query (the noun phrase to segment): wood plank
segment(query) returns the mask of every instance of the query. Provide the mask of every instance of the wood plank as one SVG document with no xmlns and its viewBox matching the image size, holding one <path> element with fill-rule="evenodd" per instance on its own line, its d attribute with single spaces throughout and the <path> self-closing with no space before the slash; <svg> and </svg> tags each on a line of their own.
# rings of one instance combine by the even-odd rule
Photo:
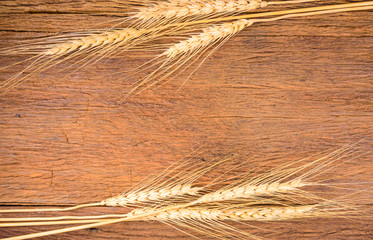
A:
<svg viewBox="0 0 373 240">
<path fill-rule="evenodd" d="M 122 104 L 117 104 L 117 99 L 147 72 L 142 72 L 129 76 L 120 71 L 132 69 L 151 59 L 150 52 L 132 52 L 118 55 L 76 72 L 66 79 L 67 71 L 57 71 L 68 64 L 58 66 L 31 79 L 0 98 L 0 187 L 0 202 L 4 205 L 50 206 L 76 204 L 101 200 L 119 193 L 132 184 L 165 168 L 202 147 L 207 150 L 198 154 L 203 160 L 235 153 L 242 162 L 249 159 L 252 167 L 269 168 L 325 151 L 331 148 L 363 140 L 367 154 L 354 160 L 352 165 L 336 174 L 363 173 L 353 175 L 353 182 L 372 181 L 373 169 L 371 154 L 373 131 L 373 85 L 372 81 L 373 59 L 373 19 L 371 10 L 284 20 L 270 23 L 261 23 L 250 27 L 229 41 L 211 56 L 179 90 L 190 70 L 158 89 L 150 89 Z M 116 1 L 39 1 L 0 1 L 0 48 L 14 44 L 22 40 L 96 26 L 110 26 L 110 21 L 119 17 Z M 282 233 L 276 234 L 241 226 L 250 232 L 273 239 L 301 239 L 305 238 L 340 239 L 372 239 L 372 218 L 355 222 L 342 219 L 327 219 L 305 220 L 294 223 L 258 225 Z M 161 224 L 136 222 L 120 224 L 51 237 L 45 239 L 75 239 L 80 238 L 101 239 L 191 239 L 183 234 Z M 53 227 L 0 229 L 0 237 L 29 233 Z M 0 80 L 4 80 L 22 70 L 27 64 L 1 70 Z M 0 67 L 22 60 L 25 56 L 0 56 Z M 104 212 L 118 213 L 122 210 L 95 208 L 80 211 L 83 215 Z M 369 195 L 360 198 L 369 212 L 373 204 L 367 200 Z M 332 1 L 339 4 L 347 1 Z M 99 9 L 105 14 L 96 14 Z"/>
</svg>

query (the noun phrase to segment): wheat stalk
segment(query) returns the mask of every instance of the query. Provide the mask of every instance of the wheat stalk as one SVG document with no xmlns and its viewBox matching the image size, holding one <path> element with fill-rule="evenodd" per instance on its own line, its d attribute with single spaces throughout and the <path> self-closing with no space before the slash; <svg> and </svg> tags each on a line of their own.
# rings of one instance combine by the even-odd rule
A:
<svg viewBox="0 0 373 240">
<path fill-rule="evenodd" d="M 154 214 L 154 209 L 136 209 L 127 214 L 128 220 L 146 220 L 159 221 L 180 220 L 191 219 L 203 221 L 204 220 L 228 220 L 251 221 L 277 221 L 301 218 L 305 218 L 319 216 L 330 216 L 330 211 L 333 207 L 328 203 L 317 204 L 300 206 L 295 206 L 281 207 L 277 206 L 265 207 L 257 207 L 226 209 L 223 207 L 218 208 L 196 207 L 185 207 L 168 210 L 167 208 Z M 328 206 L 329 210 L 325 211 L 325 206 Z M 338 214 L 335 211 L 334 214 Z"/>
<path fill-rule="evenodd" d="M 204 189 L 201 187 L 194 187 L 188 184 L 183 185 L 179 184 L 171 188 L 165 188 L 157 190 L 146 190 L 125 195 L 120 195 L 116 197 L 110 198 L 102 201 L 100 205 L 107 206 L 127 206 L 140 203 L 154 201 L 158 201 L 169 198 L 174 197 L 186 195 L 196 196 Z"/>
<path fill-rule="evenodd" d="M 19 240 L 51 235 L 60 233 L 73 231 L 115 223 L 130 221 L 139 221 L 143 220 L 154 221 L 158 221 L 170 224 L 185 226 L 185 222 L 193 222 L 193 226 L 192 230 L 204 229 L 204 234 L 217 235 L 209 233 L 210 226 L 208 226 L 208 222 L 212 222 L 219 227 L 228 229 L 252 238 L 260 239 L 253 235 L 245 233 L 232 227 L 227 228 L 228 225 L 222 225 L 220 221 L 230 220 L 239 221 L 282 221 L 302 218 L 321 217 L 340 216 L 351 212 L 346 210 L 348 207 L 329 201 L 323 203 L 300 206 L 289 206 L 283 207 L 279 206 L 247 207 L 243 208 L 241 207 L 235 208 L 229 205 L 223 205 L 218 208 L 200 207 L 190 207 L 190 203 L 186 204 L 164 207 L 166 208 L 154 209 L 142 208 L 133 210 L 124 217 L 115 219 L 107 220 L 97 219 L 99 220 L 76 220 L 82 222 L 88 222 L 92 221 L 93 223 L 85 225 L 38 233 L 21 236 L 6 238 L 2 240 Z M 59 222 L 47 222 L 46 225 L 69 224 L 74 224 L 74 221 L 63 221 Z M 28 226 L 25 224 L 19 223 L 19 226 Z M 228 233 L 221 230 L 224 234 Z M 40 225 L 36 223 L 32 225 Z"/>
<path fill-rule="evenodd" d="M 253 20 L 242 19 L 234 21 L 215 25 L 202 29 L 200 34 L 193 35 L 187 39 L 170 46 L 169 48 L 149 63 L 150 65 L 154 62 L 160 63 L 160 67 L 158 68 L 142 80 L 123 97 L 120 101 L 121 102 L 125 100 L 143 86 L 156 79 L 153 83 L 137 93 L 138 95 L 142 91 L 153 86 L 166 78 L 175 72 L 195 56 L 217 43 L 230 38 L 248 26 L 253 24 Z M 163 58 L 164 60 L 157 61 Z"/>
<path fill-rule="evenodd" d="M 195 181 L 211 170 L 219 165 L 232 159 L 232 156 L 225 156 L 220 158 L 210 160 L 198 166 L 196 161 L 193 157 L 184 159 L 184 161 L 180 163 L 175 163 L 155 177 L 149 178 L 146 182 L 141 182 L 117 196 L 106 199 L 100 202 L 84 204 L 79 205 L 66 208 L 46 208 L 16 209 L 0 209 L 0 213 L 31 212 L 67 211 L 71 211 L 81 208 L 99 206 L 122 207 L 136 207 L 146 205 L 179 203 L 185 201 L 191 201 L 203 193 L 205 186 L 198 187 L 193 185 Z"/>
<path fill-rule="evenodd" d="M 209 48 L 214 48 L 189 75 L 186 79 L 183 84 L 188 80 L 191 75 L 195 72 L 208 57 L 228 40 L 232 37 L 240 32 L 247 27 L 255 23 L 275 21 L 289 18 L 309 16 L 334 13 L 346 11 L 353 11 L 373 9 L 373 2 L 364 2 L 356 4 L 346 4 L 290 10 L 274 12 L 261 13 L 221 18 L 209 19 L 198 21 L 185 22 L 184 25 L 193 24 L 198 24 L 202 23 L 207 24 L 211 22 L 222 21 L 232 21 L 219 24 L 215 24 L 211 26 L 200 29 L 201 33 L 193 35 L 177 43 L 170 45 L 164 45 L 167 47 L 164 52 L 159 55 L 144 65 L 154 66 L 158 65 L 158 67 L 143 79 L 138 81 L 135 86 L 122 97 L 119 102 L 124 101 L 134 94 L 139 94 L 143 91 L 167 79 L 167 81 L 175 77 L 174 73 L 178 71 L 180 73 L 184 71 L 199 59 Z M 275 15 L 281 15 L 281 16 L 269 18 L 253 18 L 257 17 L 272 16 Z M 178 24 L 172 24 L 169 26 L 178 26 Z M 247 19 L 243 19 L 246 15 Z"/>
<path fill-rule="evenodd" d="M 117 47 L 121 46 L 125 44 L 129 41 L 139 37 L 144 34 L 144 30 L 138 30 L 134 28 L 124 28 L 126 29 L 114 30 L 98 34 L 94 34 L 69 41 L 65 42 L 61 44 L 57 44 L 51 48 L 46 50 L 44 53 L 46 55 L 62 55 L 70 53 L 77 51 L 87 50 L 99 47 L 102 47 L 109 44 L 112 45 L 118 45 Z"/>
<path fill-rule="evenodd" d="M 17 48 L 3 49 L 1 53 L 8 54 L 29 54 L 38 53 L 39 47 L 43 52 L 40 54 L 49 55 L 62 55 L 78 51 L 100 47 L 110 44 L 116 44 L 123 45 L 131 40 L 139 37 L 147 33 L 170 27 L 175 27 L 175 23 L 171 25 L 161 26 L 154 28 L 133 28 L 113 29 L 105 30 L 90 34 L 89 32 L 84 33 L 85 36 L 81 37 L 75 37 L 71 34 L 59 36 L 55 38 L 49 38 L 60 43 L 54 44 L 48 44 L 48 38 L 41 40 L 46 42 L 36 42 L 32 44 L 23 46 Z M 228 12 L 237 13 L 246 10 L 250 10 L 259 6 L 263 7 L 269 4 L 287 4 L 292 3 L 316 1 L 317 0 L 301 0 L 277 2 L 272 2 L 268 3 L 260 0 L 253 0 L 249 1 L 245 0 L 223 0 L 213 1 L 209 0 L 205 1 L 197 0 L 188 1 L 182 0 L 177 0 L 169 2 L 167 1 L 156 4 L 152 4 L 153 7 L 139 8 L 142 10 L 137 14 L 142 15 L 147 10 L 158 16 L 149 16 L 149 18 L 157 18 L 161 16 L 167 18 L 167 15 L 174 13 L 179 14 L 178 11 L 183 12 L 183 8 L 194 9 L 198 9 L 200 14 L 202 15 L 219 12 Z M 184 15 L 191 15 L 189 11 Z M 46 47 L 47 49 L 43 51 Z"/>
<path fill-rule="evenodd" d="M 161 55 L 169 59 L 175 58 L 177 56 L 181 54 L 188 54 L 197 50 L 202 49 L 224 38 L 232 36 L 241 31 L 246 27 L 253 24 L 252 20 L 243 19 L 235 21 L 212 26 L 201 30 L 203 32 L 197 35 L 194 35 L 187 39 L 173 45 L 163 53 Z"/>
<path fill-rule="evenodd" d="M 300 188 L 308 185 L 304 183 L 299 179 L 298 180 L 290 181 L 284 183 L 280 183 L 276 182 L 268 184 L 252 185 L 250 183 L 243 186 L 235 187 L 226 190 L 213 192 L 212 193 L 203 195 L 202 197 L 198 199 L 198 203 L 208 203 L 220 201 L 235 200 L 235 199 L 246 198 L 261 196 L 269 196 L 273 195 L 277 193 L 288 193 L 296 191 Z"/>
<path fill-rule="evenodd" d="M 255 207 L 231 209 L 226 209 L 202 207 L 183 207 L 169 210 L 167 208 L 155 214 L 153 213 L 157 210 L 144 208 L 136 209 L 125 215 L 115 215 L 89 216 L 75 217 L 77 216 L 51 218 L 26 218 L 21 221 L 35 221 L 35 219 L 40 220 L 37 222 L 1 223 L 0 222 L 0 227 L 10 227 L 50 225 L 61 225 L 87 223 L 96 223 L 108 221 L 108 219 L 102 219 L 109 217 L 119 219 L 129 218 L 127 221 L 137 221 L 141 220 L 160 221 L 164 222 L 173 220 L 174 221 L 197 220 L 201 221 L 208 220 L 218 220 L 222 221 L 226 220 L 249 221 L 279 221 L 300 218 L 327 216 L 331 216 L 330 211 L 326 211 L 321 208 L 324 204 L 315 204 L 313 205 L 282 207 L 275 206 L 269 207 Z M 61 220 L 63 219 L 71 219 L 69 220 Z M 70 220 L 72 219 L 79 219 L 77 220 Z M 44 220 L 50 220 L 47 222 Z"/>
<path fill-rule="evenodd" d="M 134 17 L 143 21 L 148 21 L 162 19 L 181 18 L 185 17 L 189 17 L 192 15 L 207 15 L 227 13 L 235 14 L 250 11 L 261 7 L 265 7 L 269 4 L 265 1 L 259 0 L 188 0 L 175 0 L 173 1 L 161 1 L 156 4 L 151 5 L 146 7 L 142 7 L 138 8 L 138 13 L 135 14 Z"/>
<path fill-rule="evenodd" d="M 17 86 L 25 80 L 58 64 L 85 54 L 84 58 L 80 59 L 77 63 L 84 63 L 79 68 L 98 61 L 107 56 L 131 49 L 158 49 L 163 46 L 146 45 L 146 43 L 152 40 L 188 32 L 198 29 L 205 30 L 203 26 L 225 22 L 238 20 L 249 21 L 248 26 L 255 22 L 260 22 L 273 21 L 292 17 L 307 16 L 348 11 L 368 10 L 373 8 L 373 1 L 364 2 L 295 9 L 288 10 L 231 16 L 222 15 L 217 17 L 213 17 L 206 15 L 200 19 L 192 18 L 186 21 L 166 23 L 164 22 L 149 28 L 129 28 L 114 30 L 105 30 L 100 32 L 86 33 L 64 35 L 55 38 L 43 39 L 34 43 L 18 48 L 5 49 L 2 54 L 36 54 L 36 56 L 31 57 L 25 61 L 33 61 L 30 65 L 18 74 L 5 81 L 0 87 L 2 94 Z M 158 79 L 151 86 L 165 79 L 187 62 L 195 56 L 203 53 L 208 47 L 220 42 L 219 46 L 232 35 L 232 31 L 227 31 L 228 37 L 216 36 L 215 41 L 210 38 L 210 46 L 206 37 L 211 31 L 203 35 L 205 42 L 198 42 L 204 44 L 199 47 L 196 45 L 189 45 L 191 50 L 184 49 L 184 55 L 181 51 L 182 43 L 177 46 L 170 46 L 169 50 L 166 49 L 166 53 L 160 55 L 157 59 L 165 57 L 166 60 L 157 62 L 162 65 L 152 74 L 144 80 L 139 80 L 139 85 L 130 91 L 129 94 L 133 93 L 140 87 L 151 81 L 151 79 Z M 268 4 L 279 4 L 303 2 L 307 2 L 307 0 L 295 0 L 291 1 L 269 2 Z M 269 17 L 272 16 L 279 16 L 279 17 L 268 19 L 253 19 L 261 17 Z M 197 36 L 192 35 L 192 40 L 197 41 Z"/>
<path fill-rule="evenodd" d="M 238 233 L 254 239 L 261 239 L 253 235 L 246 233 L 226 224 L 221 223 L 220 221 L 230 220 L 239 221 L 280 221 L 304 218 L 340 216 L 349 214 L 353 208 L 333 202 L 328 201 L 322 203 L 309 205 L 297 206 L 270 206 L 242 208 L 232 208 L 232 206 L 221 206 L 220 208 L 190 207 L 190 204 L 177 205 L 158 209 L 148 209 L 146 208 L 136 209 L 132 211 L 124 217 L 108 220 L 77 220 L 82 222 L 96 221 L 90 224 L 31 234 L 3 239 L 4 240 L 19 240 L 52 235 L 61 233 L 74 231 L 116 223 L 130 221 L 148 220 L 153 221 L 158 221 L 172 225 L 184 226 L 211 236 L 222 238 L 222 234 L 227 234 L 233 230 L 236 237 Z M 219 228 L 220 235 L 214 232 L 211 223 Z M 74 221 L 68 222 L 63 221 L 59 224 L 74 224 Z M 47 223 L 47 225 L 53 225 L 53 223 Z"/>
<path fill-rule="evenodd" d="M 328 200 L 304 190 L 300 191 L 299 188 L 306 186 L 322 186 L 326 180 L 330 181 L 330 178 L 319 181 L 308 181 L 342 164 L 342 158 L 350 161 L 354 159 L 351 154 L 362 148 L 358 143 L 346 145 L 320 157 L 316 154 L 317 159 L 304 163 L 310 159 L 307 158 L 284 165 L 265 173 L 249 177 L 245 175 L 239 176 L 240 180 L 215 191 L 207 191 L 209 184 L 204 186 L 202 191 L 192 198 L 186 197 L 184 202 L 168 201 L 171 192 L 178 197 L 184 183 L 185 190 L 194 188 L 189 183 L 193 181 L 198 177 L 225 160 L 205 162 L 207 166 L 198 167 L 194 176 L 181 181 L 172 179 L 163 184 L 164 173 L 160 174 L 161 177 L 152 178 L 148 181 L 154 181 L 158 187 L 146 184 L 140 185 L 140 191 L 131 191 L 125 196 L 130 197 L 137 201 L 133 206 L 139 206 L 126 215 L 78 216 L 48 217 L 40 218 L 0 219 L 0 227 L 39 225 L 52 225 L 86 223 L 91 224 L 40 233 L 21 236 L 8 239 L 26 239 L 99 226 L 117 222 L 147 220 L 157 220 L 173 226 L 183 227 L 212 236 L 217 237 L 234 234 L 251 238 L 258 238 L 220 221 L 228 220 L 241 221 L 280 221 L 299 218 L 338 216 L 345 214 L 357 214 L 357 208 L 342 204 L 334 200 Z M 188 161 L 180 166 L 192 170 L 188 165 L 194 165 L 194 161 Z M 299 193 L 300 197 L 312 200 L 313 204 L 304 202 L 293 192 Z M 164 192 L 163 199 L 159 199 L 157 189 Z M 150 200 L 150 204 L 143 206 L 138 202 Z M 276 200 L 279 192 L 285 201 Z M 166 171 L 170 174 L 174 174 L 176 167 Z M 176 174 L 186 175 L 186 171 L 176 172 Z M 164 191 L 170 186 L 175 188 L 170 191 Z M 116 201 L 112 206 L 120 206 Z M 123 206 L 128 206 L 129 202 L 124 202 Z M 342 197 L 349 198 L 351 194 Z M 213 221 L 215 227 L 210 226 Z M 261 198 L 264 194 L 267 198 Z M 142 198 L 137 197 L 146 195 Z"/>
<path fill-rule="evenodd" d="M 154 178 L 149 179 L 145 184 L 136 186 L 135 189 L 130 190 L 121 194 L 121 195 L 101 201 L 100 204 L 104 206 L 135 206 L 146 203 L 151 204 L 166 204 L 177 203 L 183 200 L 190 201 L 194 198 L 202 194 L 206 187 L 199 187 L 193 186 L 194 182 L 212 169 L 221 164 L 232 159 L 230 156 L 211 160 L 198 168 L 194 160 L 195 159 L 190 159 L 176 166 L 175 168 L 167 169 L 159 175 Z M 170 179 L 164 179 L 168 177 Z"/>
<path fill-rule="evenodd" d="M 5 239 L 26 239 L 73 231 L 115 223 L 128 221 L 151 220 L 162 222 L 177 228 L 184 228 L 217 238 L 228 239 L 240 239 L 244 238 L 261 239 L 255 236 L 234 227 L 222 221 L 231 220 L 240 222 L 245 221 L 257 222 L 262 221 L 281 221 L 302 218 L 340 216 L 347 215 L 351 217 L 359 212 L 357 207 L 337 202 L 338 199 L 328 200 L 304 191 L 298 192 L 306 197 L 312 196 L 313 204 L 304 203 L 291 195 L 298 188 L 310 185 L 323 185 L 323 181 L 317 182 L 307 181 L 340 165 L 344 161 L 335 162 L 345 157 L 350 161 L 354 159 L 351 155 L 362 147 L 358 143 L 346 145 L 321 157 L 307 163 L 308 158 L 290 163 L 272 170 L 267 173 L 257 175 L 251 178 L 245 176 L 237 176 L 244 179 L 238 181 L 239 184 L 233 183 L 211 193 L 204 193 L 209 185 L 205 185 L 201 196 L 187 201 L 180 204 L 176 201 L 167 201 L 170 192 L 176 194 L 180 191 L 182 182 L 187 185 L 186 189 L 192 189 L 189 184 L 218 164 L 226 161 L 227 159 L 209 161 L 204 164 L 208 166 L 197 167 L 195 174 L 181 181 L 172 178 L 163 185 L 164 172 L 158 177 L 152 178 L 148 181 L 155 181 L 156 185 L 162 183 L 156 188 L 147 184 L 141 185 L 140 191 L 129 193 L 128 196 L 137 196 L 147 188 L 154 196 L 158 195 L 154 189 L 164 189 L 168 186 L 175 186 L 174 190 L 162 195 L 167 199 L 157 199 L 154 204 L 138 208 L 127 214 L 117 215 L 85 216 L 71 216 L 39 218 L 0 219 L 0 227 L 75 224 L 90 223 L 90 224 L 44 232 L 8 238 Z M 182 169 L 194 170 L 188 166 L 195 166 L 193 161 L 187 161 L 178 166 Z M 281 202 L 275 199 L 279 191 L 285 196 L 286 202 Z M 248 194 L 242 194 L 242 185 L 250 190 Z M 173 174 L 178 168 L 172 168 L 165 173 Z M 186 171 L 176 171 L 176 175 L 185 175 Z M 357 192 L 347 195 L 343 194 L 343 198 L 349 198 Z M 256 198 L 266 194 L 266 199 Z M 141 199 L 135 198 L 139 201 L 150 200 L 146 198 Z M 167 204 L 159 204 L 158 201 L 163 201 Z M 235 200 L 228 202 L 220 202 L 225 200 Z M 293 180 L 280 182 L 289 178 Z M 152 201 L 158 197 L 150 197 Z M 200 199 L 210 199 L 208 202 Z M 210 196 L 217 196 L 215 199 Z M 252 200 L 247 197 L 254 197 Z"/>
<path fill-rule="evenodd" d="M 223 201 L 228 201 L 244 199 L 249 199 L 260 202 L 263 196 L 280 197 L 285 197 L 287 200 L 291 193 L 291 201 L 296 201 L 295 197 L 300 196 L 304 198 L 309 198 L 313 200 L 319 200 L 318 197 L 300 189 L 305 187 L 320 186 L 324 185 L 325 180 L 316 180 L 316 178 L 326 174 L 326 173 L 343 164 L 354 159 L 351 155 L 355 153 L 362 147 L 357 143 L 338 148 L 334 151 L 320 157 L 316 155 L 317 159 L 307 163 L 308 158 L 297 161 L 281 166 L 266 173 L 255 175 L 256 176 L 246 175 L 240 176 L 240 179 L 235 182 L 217 190 L 203 195 L 198 199 L 195 200 L 195 204 L 204 203 L 211 203 Z M 332 180 L 330 177 L 328 180 Z"/>
<path fill-rule="evenodd" d="M 269 5 L 292 4 L 317 1 L 318 0 L 304 0 L 282 1 L 269 1 L 269 2 L 261 0 L 170 0 L 166 1 L 160 1 L 153 3 L 144 4 L 140 2 L 136 3 L 145 6 L 135 8 L 137 12 L 133 14 L 132 18 L 136 19 L 143 23 L 149 23 L 154 25 L 158 21 L 163 21 L 163 23 L 168 20 L 173 20 L 177 19 L 180 21 L 190 18 L 197 19 L 209 18 L 219 16 L 235 15 L 241 13 L 248 12 L 260 8 L 264 8 Z"/>
<path fill-rule="evenodd" d="M 0 228 L 12 227 L 16 227 L 43 226 L 57 225 L 82 224 L 93 223 L 104 222 L 108 220 L 102 219 L 95 219 L 93 220 L 76 220 L 56 221 L 51 221 L 43 222 L 45 221 L 35 222 L 27 222 L 7 223 L 0 223 Z"/>
<path fill-rule="evenodd" d="M 62 35 L 56 38 L 43 39 L 16 49 L 12 48 L 3 50 L 3 54 L 37 54 L 37 55 L 26 60 L 32 60 L 32 63 L 22 71 L 9 79 L 2 84 L 0 88 L 5 90 L 1 93 L 3 94 L 17 86 L 27 79 L 56 65 L 79 56 L 85 55 L 85 57 L 77 62 L 84 62 L 84 66 L 90 63 L 98 61 L 107 55 L 120 51 L 124 51 L 137 44 L 136 39 L 142 38 L 145 41 L 151 35 L 145 36 L 146 30 L 139 30 L 132 28 L 125 28 L 123 29 L 111 30 L 98 33 L 85 33 L 83 36 L 71 37 L 72 34 Z M 27 71 L 31 72 L 21 76 Z"/>
</svg>

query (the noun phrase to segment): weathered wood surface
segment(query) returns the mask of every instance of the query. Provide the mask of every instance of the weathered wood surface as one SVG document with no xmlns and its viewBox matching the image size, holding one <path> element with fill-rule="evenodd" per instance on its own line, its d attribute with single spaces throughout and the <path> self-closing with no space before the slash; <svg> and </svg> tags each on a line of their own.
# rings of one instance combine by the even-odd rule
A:
<svg viewBox="0 0 373 240">
<path fill-rule="evenodd" d="M 170 165 L 202 146 L 209 151 L 200 152 L 201 158 L 210 159 L 215 156 L 234 153 L 244 156 L 254 156 L 251 165 L 268 167 L 309 156 L 336 146 L 363 140 L 368 154 L 357 159 L 354 166 L 339 173 L 341 175 L 364 170 L 355 181 L 373 181 L 373 169 L 371 156 L 373 131 L 373 57 L 373 13 L 366 11 L 285 20 L 252 26 L 229 41 L 202 65 L 180 91 L 176 91 L 186 78 L 182 75 L 160 88 L 149 90 L 119 106 L 116 101 L 143 73 L 128 77 L 124 74 L 110 75 L 145 62 L 151 58 L 150 53 L 128 53 L 80 70 L 67 79 L 62 79 L 67 72 L 57 72 L 52 69 L 28 81 L 0 98 L 0 187 L 0 202 L 4 205 L 54 206 L 98 201 L 119 193 L 125 188 L 149 175 Z M 78 29 L 84 29 L 115 19 L 114 15 L 122 15 L 114 3 L 107 1 L 37 1 L 0 1 L 0 48 L 24 39 Z M 259 225 L 281 233 L 261 233 L 257 230 L 250 231 L 260 236 L 278 239 L 373 239 L 373 220 L 356 221 L 341 219 L 318 219 L 282 224 Z M 96 229 L 86 230 L 50 237 L 45 239 L 191 239 L 183 234 L 157 223 L 123 223 Z M 0 237 L 10 236 L 54 228 L 0 228 Z M 26 64 L 0 71 L 2 81 L 24 68 Z M 22 56 L 1 56 L 0 67 L 22 60 Z M 99 212 L 119 213 L 121 209 L 95 209 L 79 211 L 90 215 Z M 371 205 L 365 207 L 372 210 Z"/>
</svg>

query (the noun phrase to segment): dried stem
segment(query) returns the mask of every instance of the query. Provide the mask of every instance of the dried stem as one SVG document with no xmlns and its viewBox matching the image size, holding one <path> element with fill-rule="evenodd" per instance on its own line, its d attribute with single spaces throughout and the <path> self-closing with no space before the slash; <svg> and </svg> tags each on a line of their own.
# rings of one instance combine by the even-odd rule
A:
<svg viewBox="0 0 373 240">
<path fill-rule="evenodd" d="M 87 204 L 83 204 L 71 207 L 63 208 L 44 208 L 20 209 L 7 209 L 1 210 L 0 208 L 0 213 L 7 213 L 32 212 L 39 212 L 56 211 L 54 212 L 67 211 L 76 210 L 76 209 L 88 207 L 98 206 L 102 205 L 99 203 L 91 203 Z"/>
</svg>

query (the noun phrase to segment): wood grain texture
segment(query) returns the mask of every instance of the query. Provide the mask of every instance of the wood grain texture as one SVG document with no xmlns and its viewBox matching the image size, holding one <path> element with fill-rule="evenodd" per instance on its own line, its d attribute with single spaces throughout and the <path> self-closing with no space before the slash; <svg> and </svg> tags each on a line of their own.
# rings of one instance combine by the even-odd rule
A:
<svg viewBox="0 0 373 240">
<path fill-rule="evenodd" d="M 354 181 L 373 181 L 373 164 L 371 156 L 373 131 L 373 12 L 364 11 L 284 20 L 251 26 L 229 41 L 202 65 L 180 91 L 176 91 L 188 75 L 181 75 L 160 88 L 148 90 L 120 105 L 116 103 L 122 93 L 129 90 L 134 82 L 145 73 L 128 76 L 120 71 L 136 67 L 152 58 L 149 52 L 121 54 L 80 70 L 65 78 L 67 71 L 55 71 L 64 68 L 63 64 L 33 78 L 0 98 L 0 187 L 0 201 L 5 209 L 7 205 L 48 206 L 76 204 L 101 200 L 119 193 L 132 184 L 180 160 L 200 147 L 208 150 L 199 154 L 206 159 L 233 153 L 240 155 L 243 161 L 250 155 L 252 166 L 271 167 L 327 150 L 332 147 L 364 140 L 368 154 L 358 158 L 350 168 L 334 174 L 342 175 L 353 171 L 364 170 L 364 174 L 357 176 Z M 56 34 L 60 32 L 110 25 L 110 21 L 127 14 L 112 1 L 31 0 L 27 1 L 0 1 L 0 47 L 5 47 L 26 39 Z M 264 233 L 246 226 L 249 232 L 273 239 L 373 239 L 373 219 L 355 222 L 344 219 L 315 219 L 280 224 L 258 225 L 281 233 Z M 162 224 L 133 222 L 120 224 L 49 237 L 44 239 L 192 239 Z M 49 229 L 54 227 L 0 229 L 0 237 L 10 236 Z M 121 208 L 95 208 L 78 211 L 82 214 L 121 213 Z M 23 69 L 27 64 L 0 71 L 2 81 Z M 24 56 L 0 56 L 0 67 L 22 60 Z M 371 201 L 365 205 L 368 211 L 372 209 Z M 341 4 L 347 1 L 332 1 Z"/>
</svg>

